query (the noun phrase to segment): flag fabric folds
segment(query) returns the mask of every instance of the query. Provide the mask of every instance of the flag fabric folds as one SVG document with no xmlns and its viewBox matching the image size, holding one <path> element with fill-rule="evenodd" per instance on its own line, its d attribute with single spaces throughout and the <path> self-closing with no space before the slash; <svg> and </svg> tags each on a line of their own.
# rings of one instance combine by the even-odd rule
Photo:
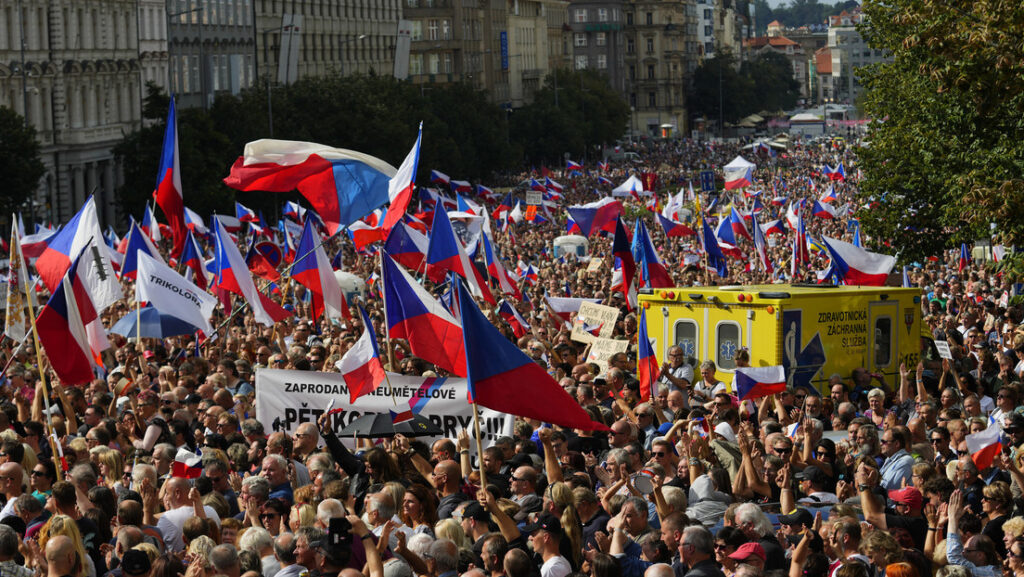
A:
<svg viewBox="0 0 1024 577">
<path fill-rule="evenodd" d="M 631 251 L 639 271 L 639 288 L 649 287 L 656 288 L 665 288 L 673 286 L 673 281 L 666 268 L 660 261 L 649 237 L 642 219 L 637 219 Z"/>
<path fill-rule="evenodd" d="M 896 258 L 892 256 L 873 253 L 848 243 L 827 237 L 823 237 L 825 245 L 832 259 L 832 265 L 838 277 L 844 284 L 851 285 L 883 286 L 896 263 Z"/>
<path fill-rule="evenodd" d="M 385 252 L 383 256 L 382 289 L 387 313 L 388 333 L 391 338 L 402 338 L 408 341 L 413 354 L 459 376 L 466 376 L 465 353 L 462 344 L 461 325 L 450 313 Z"/>
<path fill-rule="evenodd" d="M 360 396 L 373 392 L 387 378 L 381 361 L 376 338 L 371 319 L 363 307 L 359 304 L 360 317 L 364 326 L 363 334 L 336 364 L 349 389 L 350 403 L 354 403 Z"/>
<path fill-rule="evenodd" d="M 385 234 L 399 222 L 406 211 L 412 198 L 415 186 L 415 181 L 420 153 L 423 121 L 420 121 L 417 137 L 412 149 L 399 167 L 395 175 L 388 182 L 388 195 L 390 204 L 382 224 Z"/>
<path fill-rule="evenodd" d="M 11 338 L 15 343 L 21 343 L 27 338 L 26 313 L 26 308 L 29 303 L 34 303 L 34 292 L 29 281 L 28 270 L 22 253 L 17 223 L 12 223 L 12 231 L 9 249 L 9 261 L 7 279 L 7 289 L 6 310 L 4 334 Z"/>
<path fill-rule="evenodd" d="M 702 219 L 702 233 L 701 238 L 703 249 L 706 253 L 707 263 L 708 267 L 715 270 L 719 277 L 724 278 L 728 276 L 728 262 L 718 243 L 718 240 L 711 228 L 706 219 Z"/>
<path fill-rule="evenodd" d="M 531 328 L 529 324 L 520 314 L 510 302 L 503 300 L 498 309 L 498 313 L 511 327 L 516 338 L 523 338 Z"/>
<path fill-rule="evenodd" d="M 1002 450 L 1001 436 L 1001 429 L 998 424 L 992 423 L 985 429 L 977 433 L 966 435 L 967 448 L 972 460 L 977 467 L 979 471 L 985 470 L 992 466 L 995 458 Z"/>
<path fill-rule="evenodd" d="M 91 381 L 94 376 L 93 370 L 94 362 L 85 325 L 98 317 L 77 270 L 81 257 L 75 259 L 65 275 L 56 286 L 48 302 L 41 310 L 36 321 L 39 340 L 46 351 L 51 364 L 58 377 L 66 385 L 83 384 Z"/>
<path fill-rule="evenodd" d="M 330 234 L 358 220 L 389 201 L 389 181 L 397 172 L 395 168 L 381 159 L 363 153 L 306 142 L 263 139 L 246 144 L 243 156 L 236 160 L 228 177 L 224 179 L 225 184 L 238 190 L 251 191 L 286 192 L 297 189 L 303 194 L 324 221 Z"/>
<path fill-rule="evenodd" d="M 447 213 L 443 209 L 435 211 L 426 260 L 426 274 L 436 283 L 444 282 L 444 271 L 452 271 L 465 279 L 474 295 L 483 298 L 492 304 L 496 304 L 495 300 L 482 276 L 468 257 L 460 240 L 455 234 Z"/>
<path fill-rule="evenodd" d="M 643 403 L 649 401 L 660 373 L 660 368 L 648 334 L 645 308 L 641 307 L 641 313 L 638 328 L 637 376 L 639 380 L 640 395 Z"/>
<path fill-rule="evenodd" d="M 209 320 L 217 303 L 217 299 L 180 275 L 161 261 L 139 250 L 138 255 L 138 275 L 136 297 L 137 302 L 147 302 L 163 315 L 173 316 L 193 326 L 207 334 L 213 334 L 214 329 Z"/>
<path fill-rule="evenodd" d="M 176 477 L 190 479 L 194 479 L 200 477 L 203 471 L 203 467 L 201 454 L 194 453 L 183 447 L 179 448 L 172 466 L 172 477 Z"/>
<path fill-rule="evenodd" d="M 967 247 L 966 243 L 962 243 L 960 249 L 958 261 L 958 272 L 961 272 L 967 267 L 971 260 L 970 252 Z"/>
<path fill-rule="evenodd" d="M 694 230 L 685 224 L 677 222 L 658 213 L 657 216 L 658 220 L 663 229 L 666 236 L 670 238 L 675 237 L 681 237 L 692 236 L 696 234 Z"/>
<path fill-rule="evenodd" d="M 183 201 L 183 189 L 181 183 L 180 157 L 177 131 L 175 96 L 171 95 L 167 121 L 157 178 L 157 183 L 153 195 L 155 201 L 161 208 L 172 230 L 174 245 L 171 255 L 177 257 L 181 252 L 184 246 L 186 229 L 185 207 Z"/>
<path fill-rule="evenodd" d="M 779 364 L 774 366 L 754 367 L 736 367 L 735 371 L 736 385 L 737 389 L 736 393 L 740 401 L 756 399 L 784 391 L 786 387 L 785 368 Z"/>
<path fill-rule="evenodd" d="M 251 274 L 234 242 L 225 229 L 222 223 L 217 221 L 215 233 L 216 247 L 214 271 L 215 275 L 214 286 L 238 295 L 246 299 L 251 308 L 256 321 L 266 326 L 272 326 L 275 322 L 264 303 L 264 299 L 269 300 L 259 292 L 254 283 Z"/>
<path fill-rule="evenodd" d="M 384 249 L 394 260 L 410 270 L 419 271 L 423 264 L 429 245 L 428 237 L 402 222 L 393 227 L 385 240 Z"/>
<path fill-rule="evenodd" d="M 155 258 L 161 258 L 157 249 L 143 232 L 139 226 L 133 221 L 127 236 L 127 241 L 124 258 L 121 265 L 121 274 L 122 278 L 136 279 L 138 256 L 139 252 Z"/>
<path fill-rule="evenodd" d="M 606 426 L 592 421 L 582 408 L 545 370 L 504 337 L 483 314 L 465 289 L 459 285 L 457 292 L 463 321 L 463 343 L 465 351 L 467 380 L 470 402 L 498 411 L 555 424 L 564 427 L 588 430 L 607 430 Z"/>
<path fill-rule="evenodd" d="M 78 257 L 93 238 L 102 240 L 103 236 L 99 223 L 94 196 L 90 196 L 82 207 L 63 228 L 47 241 L 47 245 L 35 264 L 38 274 L 51 293 L 55 290 L 74 259 Z M 107 249 L 104 242 L 102 256 Z"/>
<path fill-rule="evenodd" d="M 613 256 L 619 259 L 621 271 L 621 282 L 617 283 L 613 283 L 612 289 L 621 291 L 629 303 L 630 292 L 635 290 L 634 283 L 637 268 L 627 235 L 624 223 L 622 222 L 621 218 L 617 218 L 614 239 L 613 237 L 612 250 Z"/>
<path fill-rule="evenodd" d="M 614 232 L 615 221 L 622 214 L 623 208 L 621 202 L 611 197 L 606 197 L 597 201 L 583 205 L 572 206 L 567 209 L 572 219 L 580 229 L 582 235 L 588 237 L 600 231 Z"/>
<path fill-rule="evenodd" d="M 339 318 L 348 316 L 347 306 L 322 243 L 312 227 L 312 221 L 307 219 L 300 241 L 296 249 L 296 257 L 291 269 L 291 278 L 311 291 L 313 303 L 312 319 L 316 319 L 326 313 L 327 318 Z"/>
</svg>

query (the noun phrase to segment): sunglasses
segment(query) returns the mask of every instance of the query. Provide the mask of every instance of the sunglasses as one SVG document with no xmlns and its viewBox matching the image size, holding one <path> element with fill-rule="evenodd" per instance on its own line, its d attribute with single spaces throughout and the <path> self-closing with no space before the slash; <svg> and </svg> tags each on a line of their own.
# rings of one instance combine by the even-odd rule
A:
<svg viewBox="0 0 1024 577">
<path fill-rule="evenodd" d="M 663 452 L 659 451 L 660 452 L 653 452 L 651 453 L 653 457 L 659 458 L 667 456 L 668 454 L 667 452 Z"/>
<path fill-rule="evenodd" d="M 279 516 L 278 514 L 270 513 L 266 514 L 262 514 L 258 517 L 262 520 L 272 519 Z"/>
</svg>

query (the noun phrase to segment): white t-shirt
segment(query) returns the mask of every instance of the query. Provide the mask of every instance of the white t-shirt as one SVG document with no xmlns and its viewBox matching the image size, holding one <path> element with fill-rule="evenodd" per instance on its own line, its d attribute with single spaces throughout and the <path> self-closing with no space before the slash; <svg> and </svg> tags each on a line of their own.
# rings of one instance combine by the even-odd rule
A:
<svg viewBox="0 0 1024 577">
<path fill-rule="evenodd" d="M 571 564 L 562 556 L 556 556 L 545 561 L 541 568 L 541 577 L 565 577 L 572 572 Z"/>
<path fill-rule="evenodd" d="M 165 543 L 169 551 L 174 552 L 182 551 L 184 548 L 182 533 L 184 523 L 190 518 L 194 516 L 194 509 L 191 505 L 180 507 L 166 512 L 159 518 L 157 528 L 161 530 L 164 537 Z M 220 518 L 214 509 L 208 506 L 204 506 L 204 510 L 208 519 L 212 519 L 215 524 L 220 528 Z"/>
</svg>

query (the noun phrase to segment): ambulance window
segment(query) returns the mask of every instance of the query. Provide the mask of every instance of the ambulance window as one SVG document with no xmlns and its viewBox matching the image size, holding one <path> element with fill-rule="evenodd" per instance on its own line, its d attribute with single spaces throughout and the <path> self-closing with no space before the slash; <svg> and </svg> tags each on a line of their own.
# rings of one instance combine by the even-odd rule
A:
<svg viewBox="0 0 1024 577">
<path fill-rule="evenodd" d="M 875 353 L 875 363 L 876 367 L 883 367 L 891 365 L 892 321 L 890 317 L 878 317 L 875 321 L 875 325 L 874 329 L 875 335 L 875 341 L 874 345 Z"/>
<path fill-rule="evenodd" d="M 672 342 L 682 349 L 687 364 L 695 365 L 698 358 L 699 345 L 698 336 L 698 327 L 696 322 L 688 320 L 680 320 L 675 323 L 675 335 Z"/>
<path fill-rule="evenodd" d="M 734 323 L 723 323 L 718 325 L 716 339 L 717 348 L 715 361 L 717 366 L 720 370 L 733 370 L 736 366 L 734 357 L 741 343 L 740 326 Z"/>
</svg>

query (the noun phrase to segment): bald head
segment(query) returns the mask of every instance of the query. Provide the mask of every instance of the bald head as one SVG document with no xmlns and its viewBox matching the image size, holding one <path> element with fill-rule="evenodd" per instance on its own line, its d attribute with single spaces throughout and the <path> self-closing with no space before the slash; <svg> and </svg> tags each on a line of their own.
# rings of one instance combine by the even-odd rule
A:
<svg viewBox="0 0 1024 577">
<path fill-rule="evenodd" d="M 21 465 L 15 462 L 10 462 L 0 465 L 0 492 L 2 492 L 10 498 L 20 496 L 22 492 L 24 474 Z"/>
<path fill-rule="evenodd" d="M 76 554 L 73 542 L 69 537 L 62 535 L 51 536 L 47 542 L 45 550 L 45 557 L 49 566 L 49 570 L 50 574 L 65 575 L 70 574 L 74 566 L 75 558 Z"/>
</svg>

